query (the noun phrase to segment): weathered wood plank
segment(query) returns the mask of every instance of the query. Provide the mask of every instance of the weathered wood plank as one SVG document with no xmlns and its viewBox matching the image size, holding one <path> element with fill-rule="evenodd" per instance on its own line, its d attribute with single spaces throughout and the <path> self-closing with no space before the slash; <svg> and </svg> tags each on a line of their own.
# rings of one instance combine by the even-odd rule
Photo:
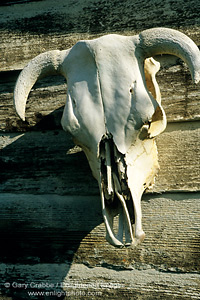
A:
<svg viewBox="0 0 200 300">
<path fill-rule="evenodd" d="M 80 264 L 73 264 L 71 268 L 66 264 L 37 264 L 33 266 L 29 265 L 10 265 L 0 264 L 0 276 L 3 278 L 2 283 L 2 294 L 1 298 L 4 300 L 11 300 L 17 297 L 24 300 L 37 298 L 39 292 L 44 293 L 43 296 L 47 299 L 55 299 L 58 297 L 65 300 L 70 299 L 97 299 L 101 297 L 105 299 L 136 299 L 151 300 L 155 299 L 176 300 L 184 300 L 199 299 L 199 286 L 200 276 L 197 274 L 181 274 L 160 272 L 149 267 L 145 270 L 114 270 L 107 268 L 96 267 L 92 269 Z M 20 282 L 18 277 L 14 277 L 13 270 L 20 275 Z M 7 287 L 10 283 L 10 287 L 5 288 L 4 283 Z M 40 288 L 41 285 L 45 285 L 46 287 Z M 30 276 L 32 274 L 34 281 Z M 6 298 L 10 296 L 14 298 Z M 40 299 L 44 299 L 40 295 Z"/>
<path fill-rule="evenodd" d="M 57 76 L 53 76 L 39 82 L 32 90 L 29 97 L 27 105 L 26 114 L 26 122 L 22 122 L 17 115 L 14 109 L 13 102 L 13 96 L 14 86 L 17 78 L 18 72 L 14 77 L 14 81 L 10 82 L 5 82 L 5 79 L 2 79 L 2 83 L 0 85 L 0 131 L 8 132 L 19 131 L 36 130 L 53 129 L 62 128 L 60 123 L 64 106 L 66 101 L 66 96 L 67 88 L 64 77 Z"/>
<path fill-rule="evenodd" d="M 115 272 L 117 271 L 101 268 L 96 268 L 91 270 L 85 267 L 86 266 L 75 265 L 69 274 L 75 277 L 75 282 L 77 281 L 81 283 L 81 278 L 83 278 L 83 283 L 89 286 L 89 283 L 99 284 L 103 281 L 102 288 L 96 290 L 101 292 L 99 295 L 110 299 L 127 299 L 129 296 L 133 299 L 138 299 L 142 297 L 142 299 L 164 299 L 168 300 L 175 299 L 198 299 L 199 295 L 199 289 L 198 285 L 199 281 L 199 275 L 187 274 L 177 275 L 179 274 L 162 274 L 154 270 L 149 269 L 141 272 L 137 270 Z M 93 299 L 96 299 L 95 290 L 90 287 L 88 295 L 93 295 Z M 77 294 L 76 299 L 80 299 Z M 73 291 L 73 285 L 70 290 Z M 71 283 L 74 282 L 72 277 Z M 107 282 L 107 288 L 105 287 Z"/>
<path fill-rule="evenodd" d="M 162 67 L 157 76 L 157 80 L 160 88 L 162 100 L 162 105 L 166 113 L 168 122 L 179 121 L 200 120 L 200 85 L 193 85 L 190 74 L 188 68 L 183 64 L 181 64 L 167 68 L 163 67 L 165 63 L 163 59 L 162 63 L 163 63 Z"/>
<path fill-rule="evenodd" d="M 0 46 L 1 59 L 0 62 L 0 70 L 3 71 L 22 68 L 26 62 L 38 54 L 45 51 L 53 49 L 65 49 L 71 46 L 80 39 L 86 39 L 113 32 L 124 33 L 132 35 L 147 28 L 163 26 L 178 29 L 186 33 L 198 44 L 200 39 L 200 20 L 199 16 L 200 10 L 200 4 L 194 0 L 188 1 L 181 0 L 174 2 L 169 0 L 165 1 L 157 1 L 156 5 L 151 1 L 136 1 L 126 0 L 122 2 L 118 0 L 112 1 L 87 0 L 83 1 L 63 0 L 55 5 L 55 1 L 51 0 L 41 1 L 1 7 L 0 18 L 0 38 L 2 42 Z M 151 17 L 148 18 L 149 12 L 151 12 Z"/>
<path fill-rule="evenodd" d="M 137 268 L 142 268 L 142 265 L 152 265 L 156 266 L 162 270 L 170 270 L 182 272 L 182 271 L 197 270 L 200 268 L 199 261 L 200 254 L 199 249 L 199 239 L 198 235 L 199 221 L 198 210 L 200 206 L 198 194 L 175 194 L 167 194 L 159 196 L 151 195 L 145 195 L 142 202 L 143 222 L 143 227 L 146 234 L 146 237 L 142 244 L 133 249 L 129 248 L 118 251 L 101 239 L 102 237 L 102 232 L 106 232 L 104 224 L 98 226 L 82 240 L 79 248 L 74 257 L 74 262 L 84 262 L 89 265 L 112 266 L 121 266 Z M 90 250 L 92 246 L 92 252 Z"/>
<path fill-rule="evenodd" d="M 13 79 L 10 83 L 9 79 L 9 75 L 6 76 L 7 80 L 5 78 L 1 78 L 2 80 L 0 87 L 0 131 L 8 132 L 17 131 L 36 130 L 51 129 L 62 128 L 60 123 L 62 115 L 63 108 L 65 104 L 66 100 L 66 96 L 67 88 L 64 77 L 57 76 L 53 76 L 39 82 L 32 90 L 29 97 L 27 105 L 26 114 L 27 119 L 26 122 L 22 122 L 17 115 L 14 109 L 13 102 L 13 93 L 16 80 L 19 73 L 18 72 L 13 75 Z"/>
<path fill-rule="evenodd" d="M 26 3 L 27 4 L 29 2 L 43 1 L 41 0 L 1 0 L 0 7 L 3 6 L 9 6 L 13 5 Z"/>
<path fill-rule="evenodd" d="M 166 131 L 164 133 L 157 137 L 158 155 L 159 155 L 160 171 L 157 178 L 155 186 L 153 190 L 158 192 L 170 189 L 174 191 L 178 190 L 187 191 L 195 191 L 199 190 L 200 184 L 200 147 L 199 143 L 200 137 L 200 122 L 182 122 L 184 123 L 168 124 Z"/>
<path fill-rule="evenodd" d="M 73 194 L 85 195 L 98 194 L 98 186 L 96 182 L 93 178 L 86 159 L 83 153 L 78 147 L 71 151 L 74 145 L 72 142 L 71 137 L 62 130 L 44 131 L 40 132 L 36 132 L 1 134 L 0 141 L 1 154 L 0 155 L 0 166 L 1 170 L 0 179 L 0 192 L 44 193 Z M 153 191 L 157 192 L 170 191 L 196 191 L 200 190 L 200 170 L 199 166 L 200 148 L 200 126 L 199 122 L 186 122 L 169 124 L 166 131 L 157 138 L 159 161 L 161 169 L 157 178 Z"/>
<path fill-rule="evenodd" d="M 1 242 L 0 255 L 0 261 L 6 263 L 71 263 L 81 263 L 91 267 L 98 266 L 119 269 L 145 269 L 151 266 L 159 271 L 184 272 L 200 271 L 200 247 L 199 232 L 200 226 L 199 219 L 200 193 L 168 193 L 161 195 L 145 195 L 142 202 L 143 220 L 143 225 L 146 237 L 142 244 L 134 248 L 116 249 L 105 241 L 105 226 L 102 219 L 101 206 L 99 196 L 63 196 L 55 195 L 9 194 L 1 193 L 0 198 L 0 238 Z"/>
<path fill-rule="evenodd" d="M 100 34 L 79 33 L 67 34 L 52 35 L 47 33 L 38 35 L 31 35 L 26 33 L 22 34 L 18 33 L 14 34 L 10 32 L 4 32 L 2 35 L 0 30 L 0 36 L 4 43 L 0 45 L 1 60 L 0 61 L 0 72 L 8 71 L 19 70 L 23 68 L 29 61 L 37 55 L 46 51 L 58 49 L 58 50 L 62 50 L 71 48 L 74 44 L 80 40 L 91 39 L 96 38 L 105 34 L 115 33 L 115 31 L 108 32 L 104 32 Z M 181 30 L 181 28 L 171 27 L 180 31 L 188 35 L 199 47 L 200 31 L 200 26 L 189 29 L 190 31 L 185 28 Z M 138 31 L 127 31 L 123 31 L 117 32 L 119 34 L 126 35 L 135 35 Z M 148 28 L 149 27 L 143 27 L 141 31 Z"/>
<path fill-rule="evenodd" d="M 1 180 L 1 191 L 11 191 L 19 192 L 22 190 L 26 193 L 40 193 L 77 194 L 97 194 L 98 189 L 96 183 L 91 174 L 85 155 L 79 149 L 71 152 L 70 149 L 74 147 L 71 138 L 63 130 L 56 131 L 30 132 L 27 134 L 13 134 L 3 135 L 1 138 L 1 142 L 6 146 L 1 152 L 1 172 L 0 176 Z"/>
</svg>

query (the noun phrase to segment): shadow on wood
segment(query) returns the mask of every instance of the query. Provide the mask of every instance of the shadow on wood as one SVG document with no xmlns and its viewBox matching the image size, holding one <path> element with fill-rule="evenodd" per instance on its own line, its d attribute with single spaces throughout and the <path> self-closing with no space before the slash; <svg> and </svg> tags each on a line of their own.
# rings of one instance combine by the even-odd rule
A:
<svg viewBox="0 0 200 300">
<path fill-rule="evenodd" d="M 42 274 L 38 268 L 38 276 L 35 280 L 41 282 L 55 281 L 61 283 L 67 274 L 76 252 L 83 238 L 98 225 L 103 222 L 97 183 L 93 178 L 85 156 L 81 150 L 73 145 L 71 137 L 62 130 L 44 130 L 49 128 L 48 121 L 54 118 L 52 114 L 35 126 L 31 132 L 2 134 L 3 142 L 0 159 L 0 188 L 1 192 L 0 199 L 1 206 L 0 217 L 0 258 L 1 264 L 42 265 L 47 264 L 46 272 L 42 267 Z M 13 270 L 13 272 L 8 268 L 1 277 L 1 282 L 30 281 L 30 274 L 24 272 L 22 276 Z M 17 299 L 23 299 L 25 291 L 14 288 L 10 290 L 4 287 L 8 296 L 13 296 Z M 56 277 L 52 270 L 52 266 L 61 264 L 60 271 L 57 266 Z M 41 131 L 37 131 L 37 125 Z"/>
</svg>

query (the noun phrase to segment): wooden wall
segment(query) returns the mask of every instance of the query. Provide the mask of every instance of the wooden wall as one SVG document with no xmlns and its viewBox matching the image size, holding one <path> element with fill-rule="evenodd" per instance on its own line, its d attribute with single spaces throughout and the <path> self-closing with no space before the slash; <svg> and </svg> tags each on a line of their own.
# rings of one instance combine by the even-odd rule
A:
<svg viewBox="0 0 200 300">
<path fill-rule="evenodd" d="M 66 81 L 61 77 L 50 77 L 38 82 L 31 91 L 27 107 L 27 122 L 20 121 L 14 112 L 12 100 L 14 85 L 19 72 L 30 59 L 42 52 L 53 49 L 67 49 L 80 39 L 89 39 L 108 33 L 115 33 L 133 35 L 145 29 L 158 26 L 170 27 L 184 32 L 200 46 L 200 5 L 198 1 L 171 0 L 139 1 L 126 0 L 122 1 L 91 0 L 79 1 L 69 0 L 19 1 L 3 0 L 0 4 L 0 169 L 0 270 L 1 286 L 0 299 L 51 299 L 64 298 L 64 290 L 66 294 L 65 299 L 97 299 L 101 297 L 108 299 L 199 299 L 200 291 L 200 234 L 200 219 L 199 215 L 200 201 L 200 86 L 193 86 L 187 66 L 182 61 L 172 58 L 157 57 L 160 61 L 162 67 L 157 77 L 161 90 L 163 105 L 167 115 L 168 123 L 166 131 L 157 138 L 160 165 L 161 169 L 153 189 L 144 195 L 142 203 L 144 229 L 147 236 L 141 245 L 133 249 L 115 249 L 106 242 L 97 183 L 92 176 L 86 158 L 79 148 L 74 146 L 70 136 L 61 129 L 60 120 L 66 96 Z M 27 293 L 40 291 L 47 293 L 39 296 Z"/>
</svg>

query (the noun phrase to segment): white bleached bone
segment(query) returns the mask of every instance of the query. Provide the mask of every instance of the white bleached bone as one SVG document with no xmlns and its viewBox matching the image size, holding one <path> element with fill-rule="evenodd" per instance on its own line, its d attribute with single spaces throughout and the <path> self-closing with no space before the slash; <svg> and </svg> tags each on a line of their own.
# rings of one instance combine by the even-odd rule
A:
<svg viewBox="0 0 200 300">
<path fill-rule="evenodd" d="M 113 177 L 115 185 L 115 191 L 117 196 L 121 203 L 123 210 L 123 218 L 124 224 L 123 224 L 125 232 L 126 240 L 126 244 L 130 244 L 134 239 L 133 234 L 130 217 L 128 211 L 124 198 L 120 192 L 121 191 L 120 184 L 117 177 L 115 173 L 113 173 Z M 120 229 L 120 223 L 119 225 L 119 231 Z"/>
<path fill-rule="evenodd" d="M 107 187 L 108 195 L 112 195 L 114 191 L 113 187 L 112 178 L 112 174 L 111 157 L 110 148 L 109 143 L 105 143 L 106 160 L 107 176 Z"/>
<path fill-rule="evenodd" d="M 19 116 L 25 120 L 25 108 L 28 95 L 33 85 L 39 78 L 53 74 L 61 74 L 67 79 L 67 99 L 61 122 L 64 130 L 69 131 L 77 144 L 83 148 L 90 165 L 93 174 L 99 184 L 102 207 L 102 212 L 106 228 L 106 238 L 112 245 L 119 247 L 135 245 L 143 240 L 145 236 L 142 226 L 141 197 L 146 188 L 152 185 L 156 174 L 159 168 L 156 145 L 154 137 L 161 133 L 166 127 L 166 116 L 161 104 L 160 90 L 155 77 L 160 67 L 159 63 L 154 60 L 153 56 L 161 54 L 171 54 L 183 59 L 188 66 L 194 83 L 198 83 L 200 79 L 200 53 L 198 48 L 192 40 L 181 32 L 167 28 L 154 28 L 143 31 L 138 35 L 132 36 L 108 35 L 92 40 L 80 41 L 70 49 L 62 51 L 57 50 L 46 52 L 32 59 L 19 75 L 14 92 L 14 105 Z M 115 235 L 114 218 L 119 215 L 118 233 Z"/>
</svg>

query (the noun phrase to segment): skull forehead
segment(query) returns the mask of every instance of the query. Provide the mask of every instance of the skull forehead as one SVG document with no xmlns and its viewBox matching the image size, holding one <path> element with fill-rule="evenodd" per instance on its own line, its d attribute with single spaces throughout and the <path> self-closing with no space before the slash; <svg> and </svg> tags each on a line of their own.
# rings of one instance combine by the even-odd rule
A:
<svg viewBox="0 0 200 300">
<path fill-rule="evenodd" d="M 88 77 L 93 76 L 95 72 L 102 77 L 109 77 L 109 83 L 113 86 L 117 87 L 119 83 L 123 82 L 123 87 L 127 81 L 128 88 L 132 82 L 140 77 L 140 72 L 135 54 L 135 45 L 132 40 L 128 37 L 121 36 L 117 35 L 107 35 L 100 38 L 92 40 L 79 41 L 71 50 L 65 62 L 65 66 L 68 77 L 69 80 L 73 81 L 75 76 L 75 81 L 84 79 L 88 81 Z M 112 77 L 113 74 L 116 77 Z"/>
<path fill-rule="evenodd" d="M 89 41 L 80 41 L 71 50 L 66 60 L 65 64 L 68 80 L 68 98 L 71 98 L 73 113 L 80 124 L 78 131 L 71 133 L 86 146 L 92 147 L 92 140 L 97 150 L 97 145 L 100 141 L 103 135 L 107 132 L 111 133 L 119 151 L 125 154 L 136 134 L 136 129 L 140 129 L 144 122 L 151 117 L 155 110 L 156 105 L 150 97 L 144 85 L 144 76 L 143 65 L 139 63 L 135 53 L 135 45 L 132 38 L 116 35 L 110 35 Z M 70 125 L 69 118 L 64 122 L 69 124 L 69 129 L 74 127 Z M 134 95 L 130 95 L 130 89 L 134 90 Z M 64 116 L 66 120 L 67 115 L 65 110 Z"/>
</svg>

